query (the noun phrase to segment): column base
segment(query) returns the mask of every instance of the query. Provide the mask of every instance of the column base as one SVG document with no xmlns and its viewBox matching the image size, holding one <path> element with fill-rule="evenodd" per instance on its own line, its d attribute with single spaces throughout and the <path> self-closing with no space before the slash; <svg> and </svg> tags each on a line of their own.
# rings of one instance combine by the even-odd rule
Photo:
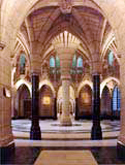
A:
<svg viewBox="0 0 125 165">
<path fill-rule="evenodd" d="M 8 158 L 12 156 L 14 154 L 15 150 L 15 146 L 14 142 L 9 143 L 7 146 L 1 147 L 0 148 L 0 156 L 1 160 L 0 158 L 2 164 L 7 163 L 4 161 L 8 160 Z"/>
<path fill-rule="evenodd" d="M 61 125 L 64 126 L 71 126 L 72 124 L 72 122 L 70 116 L 67 116 L 61 115 L 60 122 Z"/>
<path fill-rule="evenodd" d="M 41 134 L 40 127 L 38 126 L 31 126 L 30 137 L 31 140 L 41 140 Z"/>
<path fill-rule="evenodd" d="M 117 154 L 118 158 L 124 161 L 125 161 L 125 145 L 124 145 L 119 141 L 118 140 L 117 147 Z"/>
<path fill-rule="evenodd" d="M 91 135 L 91 139 L 94 140 L 102 140 L 102 133 L 101 126 L 92 126 Z"/>
</svg>

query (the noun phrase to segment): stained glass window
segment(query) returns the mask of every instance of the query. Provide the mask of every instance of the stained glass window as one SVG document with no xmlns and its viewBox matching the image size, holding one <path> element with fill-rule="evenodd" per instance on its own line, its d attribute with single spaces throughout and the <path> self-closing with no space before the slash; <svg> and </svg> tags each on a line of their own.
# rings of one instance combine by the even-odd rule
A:
<svg viewBox="0 0 125 165">
<path fill-rule="evenodd" d="M 112 102 L 113 106 L 113 111 L 118 111 L 116 110 L 120 111 L 120 99 L 121 101 L 120 91 L 118 87 L 116 86 L 113 91 L 113 96 L 112 100 L 113 98 Z"/>
<path fill-rule="evenodd" d="M 60 60 L 58 56 L 56 56 L 56 67 L 59 68 L 60 66 Z"/>
<path fill-rule="evenodd" d="M 55 67 L 55 59 L 56 58 L 52 57 L 50 59 L 50 67 Z"/>
<path fill-rule="evenodd" d="M 83 59 L 80 57 L 78 57 L 77 62 L 77 67 L 83 68 L 81 67 L 83 67 Z"/>
<path fill-rule="evenodd" d="M 25 62 L 26 64 L 25 54 L 21 54 L 20 59 L 20 74 L 25 74 Z"/>
<path fill-rule="evenodd" d="M 112 51 L 110 50 L 109 54 L 108 55 L 108 62 L 110 66 L 113 66 L 114 56 Z"/>
<path fill-rule="evenodd" d="M 72 62 L 72 67 L 74 67 L 75 69 L 77 62 L 76 55 L 74 55 Z"/>
</svg>

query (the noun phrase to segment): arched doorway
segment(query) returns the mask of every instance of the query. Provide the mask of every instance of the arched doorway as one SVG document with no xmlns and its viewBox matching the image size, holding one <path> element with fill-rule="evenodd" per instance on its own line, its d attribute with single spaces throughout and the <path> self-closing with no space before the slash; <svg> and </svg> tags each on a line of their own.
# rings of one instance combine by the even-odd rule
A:
<svg viewBox="0 0 125 165">
<path fill-rule="evenodd" d="M 16 96 L 17 101 L 16 102 L 17 104 L 15 106 L 15 117 L 22 118 L 30 118 L 31 114 L 31 102 L 30 91 L 29 91 L 27 86 L 23 84 L 23 85 L 20 86 L 17 92 L 17 98 Z"/>
<path fill-rule="evenodd" d="M 92 91 L 89 85 L 85 85 L 84 88 L 83 86 L 79 93 L 78 101 L 78 105 L 77 112 L 78 110 L 77 115 L 77 119 L 91 119 L 92 113 L 92 109 L 91 111 L 92 107 Z"/>
<path fill-rule="evenodd" d="M 111 103 L 111 98 L 109 90 L 107 86 L 105 86 L 102 92 L 101 101 L 101 118 L 105 119 L 109 119 L 112 118 Z"/>
<path fill-rule="evenodd" d="M 56 114 L 55 110 L 56 112 L 55 105 L 56 104 L 55 101 L 54 96 L 50 87 L 46 85 L 43 85 L 40 90 L 39 95 L 39 114 L 40 118 L 44 119 L 48 118 L 52 118 L 55 119 L 55 112 Z"/>
</svg>

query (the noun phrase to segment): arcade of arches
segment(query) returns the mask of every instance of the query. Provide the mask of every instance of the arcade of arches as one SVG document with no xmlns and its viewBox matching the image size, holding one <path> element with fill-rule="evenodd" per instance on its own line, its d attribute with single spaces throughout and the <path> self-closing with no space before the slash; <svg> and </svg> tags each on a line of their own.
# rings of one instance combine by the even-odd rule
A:
<svg viewBox="0 0 125 165">
<path fill-rule="evenodd" d="M 125 0 L 78 0 L 80 1 L 72 0 L 24 0 L 20 1 L 14 0 L 0 0 L 0 64 L 1 68 L 0 85 L 0 147 L 2 151 L 9 146 L 14 146 L 14 140 L 11 125 L 11 120 L 24 119 L 31 119 L 30 139 L 35 140 L 40 140 L 42 132 L 40 131 L 39 120 L 48 119 L 58 120 L 61 126 L 72 126 L 74 121 L 88 119 L 92 120 L 91 137 L 92 140 L 101 140 L 103 132 L 101 131 L 100 119 L 115 120 L 120 120 L 121 125 L 117 143 L 118 152 L 123 156 L 120 157 L 125 157 L 125 89 L 125 13 Z"/>
</svg>

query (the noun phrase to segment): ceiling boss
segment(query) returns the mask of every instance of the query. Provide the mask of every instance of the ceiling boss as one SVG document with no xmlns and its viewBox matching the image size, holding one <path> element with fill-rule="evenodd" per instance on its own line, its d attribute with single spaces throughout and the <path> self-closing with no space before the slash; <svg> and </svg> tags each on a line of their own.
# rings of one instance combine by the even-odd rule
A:
<svg viewBox="0 0 125 165">
<path fill-rule="evenodd" d="M 63 14 L 67 14 L 71 13 L 72 7 L 72 0 L 60 0 L 59 3 L 60 9 Z"/>
</svg>

